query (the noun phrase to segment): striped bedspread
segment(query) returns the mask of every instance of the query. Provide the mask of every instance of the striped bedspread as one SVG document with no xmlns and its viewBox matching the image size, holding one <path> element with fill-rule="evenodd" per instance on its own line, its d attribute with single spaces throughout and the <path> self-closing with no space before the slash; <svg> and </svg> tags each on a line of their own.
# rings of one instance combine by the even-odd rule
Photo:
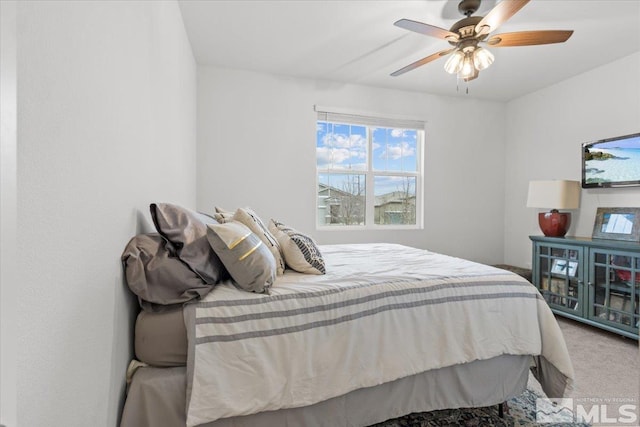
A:
<svg viewBox="0 0 640 427">
<path fill-rule="evenodd" d="M 305 275 L 289 271 L 275 282 L 270 295 L 254 294 L 238 290 L 229 283 L 217 286 L 205 299 L 185 309 L 189 339 L 187 407 L 187 426 L 193 426 L 221 418 L 313 404 L 364 387 L 372 386 L 429 370 L 507 354 L 534 356 L 541 382 L 548 394 L 560 396 L 572 382 L 573 371 L 561 332 L 549 308 L 532 285 L 515 274 L 484 265 L 427 251 L 394 244 L 363 244 L 359 245 L 326 245 L 320 247 L 327 266 L 327 275 Z"/>
</svg>

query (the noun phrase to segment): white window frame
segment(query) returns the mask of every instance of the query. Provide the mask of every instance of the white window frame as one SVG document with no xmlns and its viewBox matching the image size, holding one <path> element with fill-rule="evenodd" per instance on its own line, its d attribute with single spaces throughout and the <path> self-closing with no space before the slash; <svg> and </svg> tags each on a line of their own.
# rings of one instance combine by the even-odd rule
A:
<svg viewBox="0 0 640 427">
<path fill-rule="evenodd" d="M 424 228 L 424 164 L 425 124 L 424 120 L 417 120 L 404 117 L 383 117 L 377 114 L 353 112 L 348 110 L 314 106 L 317 113 L 316 123 L 320 121 L 350 125 L 357 125 L 366 127 L 367 141 L 367 170 L 323 169 L 318 168 L 316 162 L 315 183 L 315 220 L 316 230 L 325 231 L 378 230 L 415 230 Z M 320 209 L 318 191 L 320 174 L 365 175 L 365 225 L 319 225 L 319 213 Z M 375 224 L 374 176 L 403 176 L 416 178 L 415 192 L 416 198 L 416 224 Z M 417 170 L 413 172 L 399 171 L 382 171 L 373 169 L 373 137 L 371 128 L 389 128 L 417 130 L 416 148 Z"/>
</svg>

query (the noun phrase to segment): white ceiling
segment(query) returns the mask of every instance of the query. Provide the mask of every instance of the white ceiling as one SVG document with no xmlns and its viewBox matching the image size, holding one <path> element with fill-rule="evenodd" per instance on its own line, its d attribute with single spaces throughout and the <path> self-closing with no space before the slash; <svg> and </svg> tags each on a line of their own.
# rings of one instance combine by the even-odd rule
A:
<svg viewBox="0 0 640 427">
<path fill-rule="evenodd" d="M 465 95 L 466 84 L 461 82 L 458 92 L 456 77 L 443 70 L 445 59 L 440 59 L 398 77 L 390 77 L 390 73 L 428 55 L 449 47 L 445 41 L 400 29 L 392 24 L 398 19 L 407 18 L 449 29 L 454 22 L 464 17 L 457 12 L 457 0 L 419 0 L 373 1 L 353 0 L 243 1 L 239 0 L 225 1 L 179 0 L 187 33 L 198 63 L 287 75 L 446 95 L 469 96 L 487 99 L 508 100 L 550 85 L 640 50 L 640 0 L 533 0 L 492 34 L 515 31 L 556 29 L 576 31 L 566 43 L 541 46 L 490 48 L 495 56 L 495 64 L 480 73 L 479 78 L 469 83 L 469 94 Z M 476 15 L 484 15 L 495 4 L 495 0 L 485 0 Z"/>
</svg>

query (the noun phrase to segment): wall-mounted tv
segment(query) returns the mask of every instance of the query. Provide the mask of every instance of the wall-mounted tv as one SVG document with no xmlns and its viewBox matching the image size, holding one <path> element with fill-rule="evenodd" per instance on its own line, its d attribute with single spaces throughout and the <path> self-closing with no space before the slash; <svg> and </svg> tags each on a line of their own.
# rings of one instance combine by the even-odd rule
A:
<svg viewBox="0 0 640 427">
<path fill-rule="evenodd" d="M 640 133 L 610 138 L 582 144 L 582 188 L 606 187 L 640 186 Z"/>
</svg>

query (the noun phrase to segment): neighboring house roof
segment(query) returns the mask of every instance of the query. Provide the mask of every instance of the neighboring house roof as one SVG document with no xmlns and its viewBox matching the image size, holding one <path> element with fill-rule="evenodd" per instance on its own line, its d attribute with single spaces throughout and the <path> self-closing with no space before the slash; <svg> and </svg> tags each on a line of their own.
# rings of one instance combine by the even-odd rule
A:
<svg viewBox="0 0 640 427">
<path fill-rule="evenodd" d="M 400 204 L 405 202 L 406 199 L 415 199 L 415 195 L 411 195 L 407 198 L 405 192 L 399 191 L 395 191 L 381 195 L 375 197 L 375 206 L 380 206 L 388 204 L 396 203 Z"/>
<path fill-rule="evenodd" d="M 338 193 L 334 195 L 349 197 L 347 196 L 357 197 L 361 197 L 363 196 L 358 196 L 332 186 L 326 185 L 327 184 L 318 183 L 319 189 L 318 193 L 320 194 L 320 193 L 325 191 L 329 191 L 332 193 Z"/>
</svg>

